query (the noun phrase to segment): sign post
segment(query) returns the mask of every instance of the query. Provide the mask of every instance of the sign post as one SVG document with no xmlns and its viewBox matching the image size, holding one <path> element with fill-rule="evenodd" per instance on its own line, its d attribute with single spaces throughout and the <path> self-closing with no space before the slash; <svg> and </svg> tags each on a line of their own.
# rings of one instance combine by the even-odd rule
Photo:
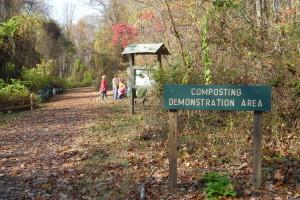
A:
<svg viewBox="0 0 300 200">
<path fill-rule="evenodd" d="M 262 113 L 260 112 L 254 111 L 254 118 L 253 137 L 253 174 L 252 181 L 254 188 L 258 188 L 261 187 L 261 158 L 262 140 L 261 121 Z"/>
<path fill-rule="evenodd" d="M 163 89 L 164 101 L 164 109 L 169 110 L 170 131 L 169 136 L 169 181 L 171 187 L 176 187 L 177 167 L 177 110 L 183 109 L 188 110 L 217 110 L 240 111 L 254 111 L 253 143 L 253 173 L 252 182 L 254 187 L 258 189 L 261 185 L 261 164 L 262 132 L 261 124 L 262 112 L 271 111 L 271 92 L 272 90 L 270 86 L 260 86 L 238 85 L 164 85 Z"/>
<path fill-rule="evenodd" d="M 169 128 L 170 126 L 169 135 L 169 159 L 169 173 L 170 175 L 169 184 L 171 188 L 175 188 L 177 184 L 177 147 L 178 143 L 177 140 L 178 134 L 178 130 L 177 125 L 178 121 L 177 116 L 178 118 L 177 110 L 170 110 L 169 113 Z"/>
</svg>

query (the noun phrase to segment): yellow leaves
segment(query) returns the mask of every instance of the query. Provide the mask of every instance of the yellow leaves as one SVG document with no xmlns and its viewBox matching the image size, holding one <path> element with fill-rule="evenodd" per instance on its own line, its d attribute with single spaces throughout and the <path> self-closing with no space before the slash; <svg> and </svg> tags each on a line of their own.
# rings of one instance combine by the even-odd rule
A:
<svg viewBox="0 0 300 200">
<path fill-rule="evenodd" d="M 16 34 L 20 36 L 25 36 L 29 37 L 29 33 L 34 34 L 38 32 L 39 32 L 42 27 L 43 21 L 41 18 L 35 16 L 23 15 L 21 16 L 20 17 L 20 25 L 18 26 Z"/>
<path fill-rule="evenodd" d="M 96 38 L 94 44 L 94 48 L 98 53 L 102 53 L 111 54 L 112 52 L 113 46 L 111 41 L 112 39 L 113 34 L 111 30 L 109 29 L 103 29 L 97 33 Z"/>
</svg>

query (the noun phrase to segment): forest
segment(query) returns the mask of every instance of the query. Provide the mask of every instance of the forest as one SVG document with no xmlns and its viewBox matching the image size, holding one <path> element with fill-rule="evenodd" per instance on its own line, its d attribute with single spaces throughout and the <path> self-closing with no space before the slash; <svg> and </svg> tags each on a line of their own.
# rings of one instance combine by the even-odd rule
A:
<svg viewBox="0 0 300 200">
<path fill-rule="evenodd" d="M 2 199 L 108 199 L 257 199 L 296 200 L 300 198 L 300 1 L 296 0 L 112 0 L 88 0 L 87 5 L 99 14 L 86 16 L 74 21 L 75 8 L 71 3 L 65 4 L 62 23 L 52 19 L 50 5 L 45 0 L 0 0 L 0 145 L 0 170 L 0 186 L 14 180 L 7 174 L 12 164 L 6 164 L 11 157 L 7 155 L 7 145 L 19 137 L 13 130 L 35 120 L 37 124 L 28 127 L 28 138 L 42 138 L 41 133 L 47 133 L 46 138 L 66 139 L 68 146 L 59 142 L 59 153 L 67 146 L 72 148 L 62 156 L 74 167 L 68 171 L 53 172 L 57 178 L 62 174 L 67 177 L 63 182 L 52 181 L 48 172 L 46 183 L 37 182 L 33 175 L 24 179 L 24 185 L 30 185 L 30 193 L 22 194 L 21 189 L 14 193 L 21 196 L 9 196 L 13 193 L 3 189 Z M 168 188 L 167 148 L 168 144 L 169 120 L 168 112 L 162 108 L 164 84 L 201 85 L 267 85 L 272 87 L 272 100 L 271 111 L 262 114 L 262 187 L 258 189 L 251 186 L 253 112 L 183 110 L 178 112 L 178 187 L 176 191 Z M 151 76 L 155 83 L 146 93 L 146 107 L 137 105 L 137 114 L 129 116 L 130 98 L 114 101 L 93 101 L 97 98 L 102 75 L 106 75 L 108 84 L 111 91 L 111 79 L 116 75 L 124 80 L 128 80 L 127 69 L 131 63 L 131 57 L 121 54 L 127 45 L 163 43 L 171 55 L 163 55 L 161 68 L 155 56 L 136 55 L 135 65 L 152 69 Z M 70 128 L 59 134 L 52 128 L 59 124 L 63 127 L 70 120 Z M 52 117 L 53 127 L 44 127 L 40 116 Z M 55 98 L 70 102 L 70 107 L 63 107 Z M 26 177 L 25 168 L 16 174 Z M 142 192 L 139 183 L 144 183 L 146 191 Z M 62 164 L 58 153 L 56 165 Z M 34 151 L 39 155 L 49 155 L 45 152 Z M 52 108 L 56 113 L 46 115 Z M 84 90 L 88 91 L 85 97 L 81 96 Z M 78 109 L 78 116 L 72 109 Z M 53 97 L 58 93 L 63 97 Z M 27 134 L 25 129 L 19 133 Z M 73 101 L 77 96 L 80 101 Z M 83 102 L 84 98 L 92 98 Z"/>
</svg>

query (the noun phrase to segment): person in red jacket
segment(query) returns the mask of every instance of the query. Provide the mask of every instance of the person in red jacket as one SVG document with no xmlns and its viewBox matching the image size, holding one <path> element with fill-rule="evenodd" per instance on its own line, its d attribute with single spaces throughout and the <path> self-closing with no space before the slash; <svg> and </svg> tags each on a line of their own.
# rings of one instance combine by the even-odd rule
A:
<svg viewBox="0 0 300 200">
<path fill-rule="evenodd" d="M 102 77 L 101 84 L 99 90 L 103 101 L 105 97 L 106 99 L 107 97 L 107 91 L 108 89 L 106 80 L 106 76 L 104 74 Z"/>
</svg>

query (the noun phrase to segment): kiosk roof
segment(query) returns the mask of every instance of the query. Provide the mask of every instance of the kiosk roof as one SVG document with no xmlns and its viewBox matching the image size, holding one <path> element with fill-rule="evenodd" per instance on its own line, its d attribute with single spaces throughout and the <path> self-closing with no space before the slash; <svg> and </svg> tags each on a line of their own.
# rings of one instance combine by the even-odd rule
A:
<svg viewBox="0 0 300 200">
<path fill-rule="evenodd" d="M 131 54 L 155 54 L 168 55 L 170 54 L 168 50 L 163 43 L 153 43 L 151 44 L 131 44 L 129 45 L 123 50 L 122 55 Z"/>
</svg>

